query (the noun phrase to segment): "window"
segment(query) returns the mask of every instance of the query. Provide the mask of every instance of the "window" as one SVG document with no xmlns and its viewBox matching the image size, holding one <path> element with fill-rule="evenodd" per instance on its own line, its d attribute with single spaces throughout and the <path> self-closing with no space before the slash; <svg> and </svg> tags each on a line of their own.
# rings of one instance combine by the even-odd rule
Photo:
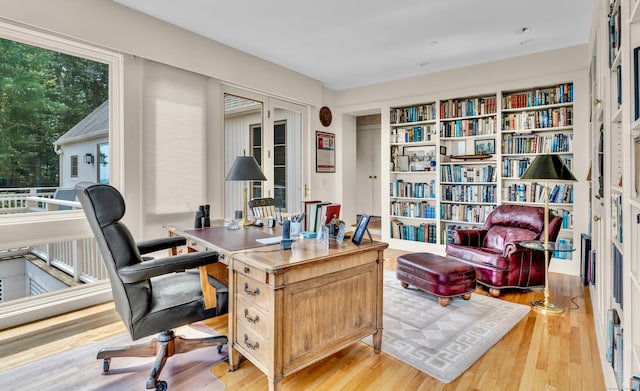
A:
<svg viewBox="0 0 640 391">
<path fill-rule="evenodd" d="M 98 145 L 98 160 L 97 171 L 98 169 L 97 178 L 97 182 L 103 184 L 109 184 L 109 143 L 102 143 Z"/>
<path fill-rule="evenodd" d="M 256 160 L 262 171 L 262 128 L 261 124 L 254 124 L 250 125 L 251 145 L 251 154 Z M 254 181 L 251 186 L 251 191 L 249 195 L 250 198 L 262 198 L 262 182 L 258 181 Z"/>
<path fill-rule="evenodd" d="M 77 178 L 78 176 L 78 155 L 73 155 L 71 156 L 70 157 L 70 176 L 74 178 Z"/>
</svg>

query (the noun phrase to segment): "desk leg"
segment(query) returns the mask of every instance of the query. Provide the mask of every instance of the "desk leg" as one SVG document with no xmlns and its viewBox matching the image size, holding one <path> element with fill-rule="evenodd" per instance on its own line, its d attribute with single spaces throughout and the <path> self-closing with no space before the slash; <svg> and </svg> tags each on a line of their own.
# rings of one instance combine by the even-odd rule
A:
<svg viewBox="0 0 640 391">
<path fill-rule="evenodd" d="M 374 333 L 372 337 L 373 339 L 373 345 L 374 351 L 377 355 L 381 352 L 382 334 L 382 329 L 380 329 L 375 333 Z"/>
<path fill-rule="evenodd" d="M 269 391 L 280 391 L 281 389 L 281 379 L 276 380 L 268 377 L 268 381 Z"/>
</svg>

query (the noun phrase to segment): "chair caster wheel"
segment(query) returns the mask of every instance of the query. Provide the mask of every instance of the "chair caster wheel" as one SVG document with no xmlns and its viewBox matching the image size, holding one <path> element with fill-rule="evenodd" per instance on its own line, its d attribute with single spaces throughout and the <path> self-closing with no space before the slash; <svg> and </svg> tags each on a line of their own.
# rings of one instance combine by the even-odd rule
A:
<svg viewBox="0 0 640 391">
<path fill-rule="evenodd" d="M 103 367 L 102 369 L 103 373 L 107 373 L 109 371 L 110 367 L 110 363 L 111 359 L 109 358 L 105 358 L 103 361 Z"/>
<path fill-rule="evenodd" d="M 168 389 L 168 385 L 166 381 L 158 381 L 158 382 L 156 385 L 156 391 L 165 391 Z"/>
</svg>

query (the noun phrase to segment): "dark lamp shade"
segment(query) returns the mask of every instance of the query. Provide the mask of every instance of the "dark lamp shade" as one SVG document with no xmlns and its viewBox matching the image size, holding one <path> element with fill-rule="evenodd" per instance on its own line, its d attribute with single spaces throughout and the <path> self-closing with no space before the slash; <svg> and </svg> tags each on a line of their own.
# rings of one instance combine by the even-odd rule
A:
<svg viewBox="0 0 640 391">
<path fill-rule="evenodd" d="M 525 172 L 521 177 L 520 180 L 531 181 L 544 180 L 561 182 L 566 181 L 578 181 L 564 163 L 559 155 L 542 154 L 536 157 Z"/>
<path fill-rule="evenodd" d="M 266 181 L 266 178 L 262 172 L 254 157 L 250 156 L 238 156 L 233 163 L 226 177 L 226 181 Z"/>
</svg>

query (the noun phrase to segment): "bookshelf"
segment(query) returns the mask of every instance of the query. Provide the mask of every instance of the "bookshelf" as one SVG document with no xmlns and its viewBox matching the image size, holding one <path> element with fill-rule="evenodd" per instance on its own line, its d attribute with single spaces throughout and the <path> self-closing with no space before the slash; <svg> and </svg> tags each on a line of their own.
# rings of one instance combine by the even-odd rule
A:
<svg viewBox="0 0 640 391">
<path fill-rule="evenodd" d="M 440 201 L 440 244 L 444 245 L 451 241 L 451 231 L 460 228 L 479 228 L 484 223 L 486 216 L 497 206 L 496 161 L 494 157 L 497 125 L 497 95 L 487 95 L 457 98 L 442 100 L 439 106 L 440 132 Z M 485 159 L 474 159 L 469 156 L 481 153 L 491 157 Z"/>
<path fill-rule="evenodd" d="M 573 170 L 573 146 L 574 90 L 573 83 L 567 82 L 518 90 L 504 91 L 501 98 L 500 144 L 501 148 L 501 199 L 502 203 L 544 206 L 545 200 L 548 196 L 550 211 L 563 217 L 562 228 L 557 240 L 557 245 L 562 248 L 573 248 L 578 239 L 574 241 L 573 218 L 573 184 L 549 182 L 548 195 L 544 183 L 534 183 L 524 182 L 519 179 L 538 154 L 558 154 L 567 166 Z M 572 257 L 572 252 L 554 252 L 554 257 L 560 259 L 568 259 Z"/>
<path fill-rule="evenodd" d="M 591 135 L 591 163 L 594 173 L 592 177 L 590 207 L 592 218 L 590 225 L 591 245 L 591 258 L 597 261 L 589 266 L 595 269 L 596 283 L 589 285 L 593 306 L 594 319 L 603 365 L 607 389 L 629 389 L 631 377 L 640 375 L 640 307 L 638 303 L 640 296 L 640 214 L 638 165 L 640 125 L 640 83 L 638 70 L 640 66 L 640 1 L 613 0 L 596 4 L 590 47 L 593 54 L 590 66 L 592 111 L 590 123 Z"/>
<path fill-rule="evenodd" d="M 435 244 L 438 236 L 436 211 L 438 207 L 437 196 L 437 107 L 435 102 L 399 107 L 390 108 L 390 141 L 389 210 L 390 226 L 389 235 L 391 239 L 397 240 Z"/>
</svg>

